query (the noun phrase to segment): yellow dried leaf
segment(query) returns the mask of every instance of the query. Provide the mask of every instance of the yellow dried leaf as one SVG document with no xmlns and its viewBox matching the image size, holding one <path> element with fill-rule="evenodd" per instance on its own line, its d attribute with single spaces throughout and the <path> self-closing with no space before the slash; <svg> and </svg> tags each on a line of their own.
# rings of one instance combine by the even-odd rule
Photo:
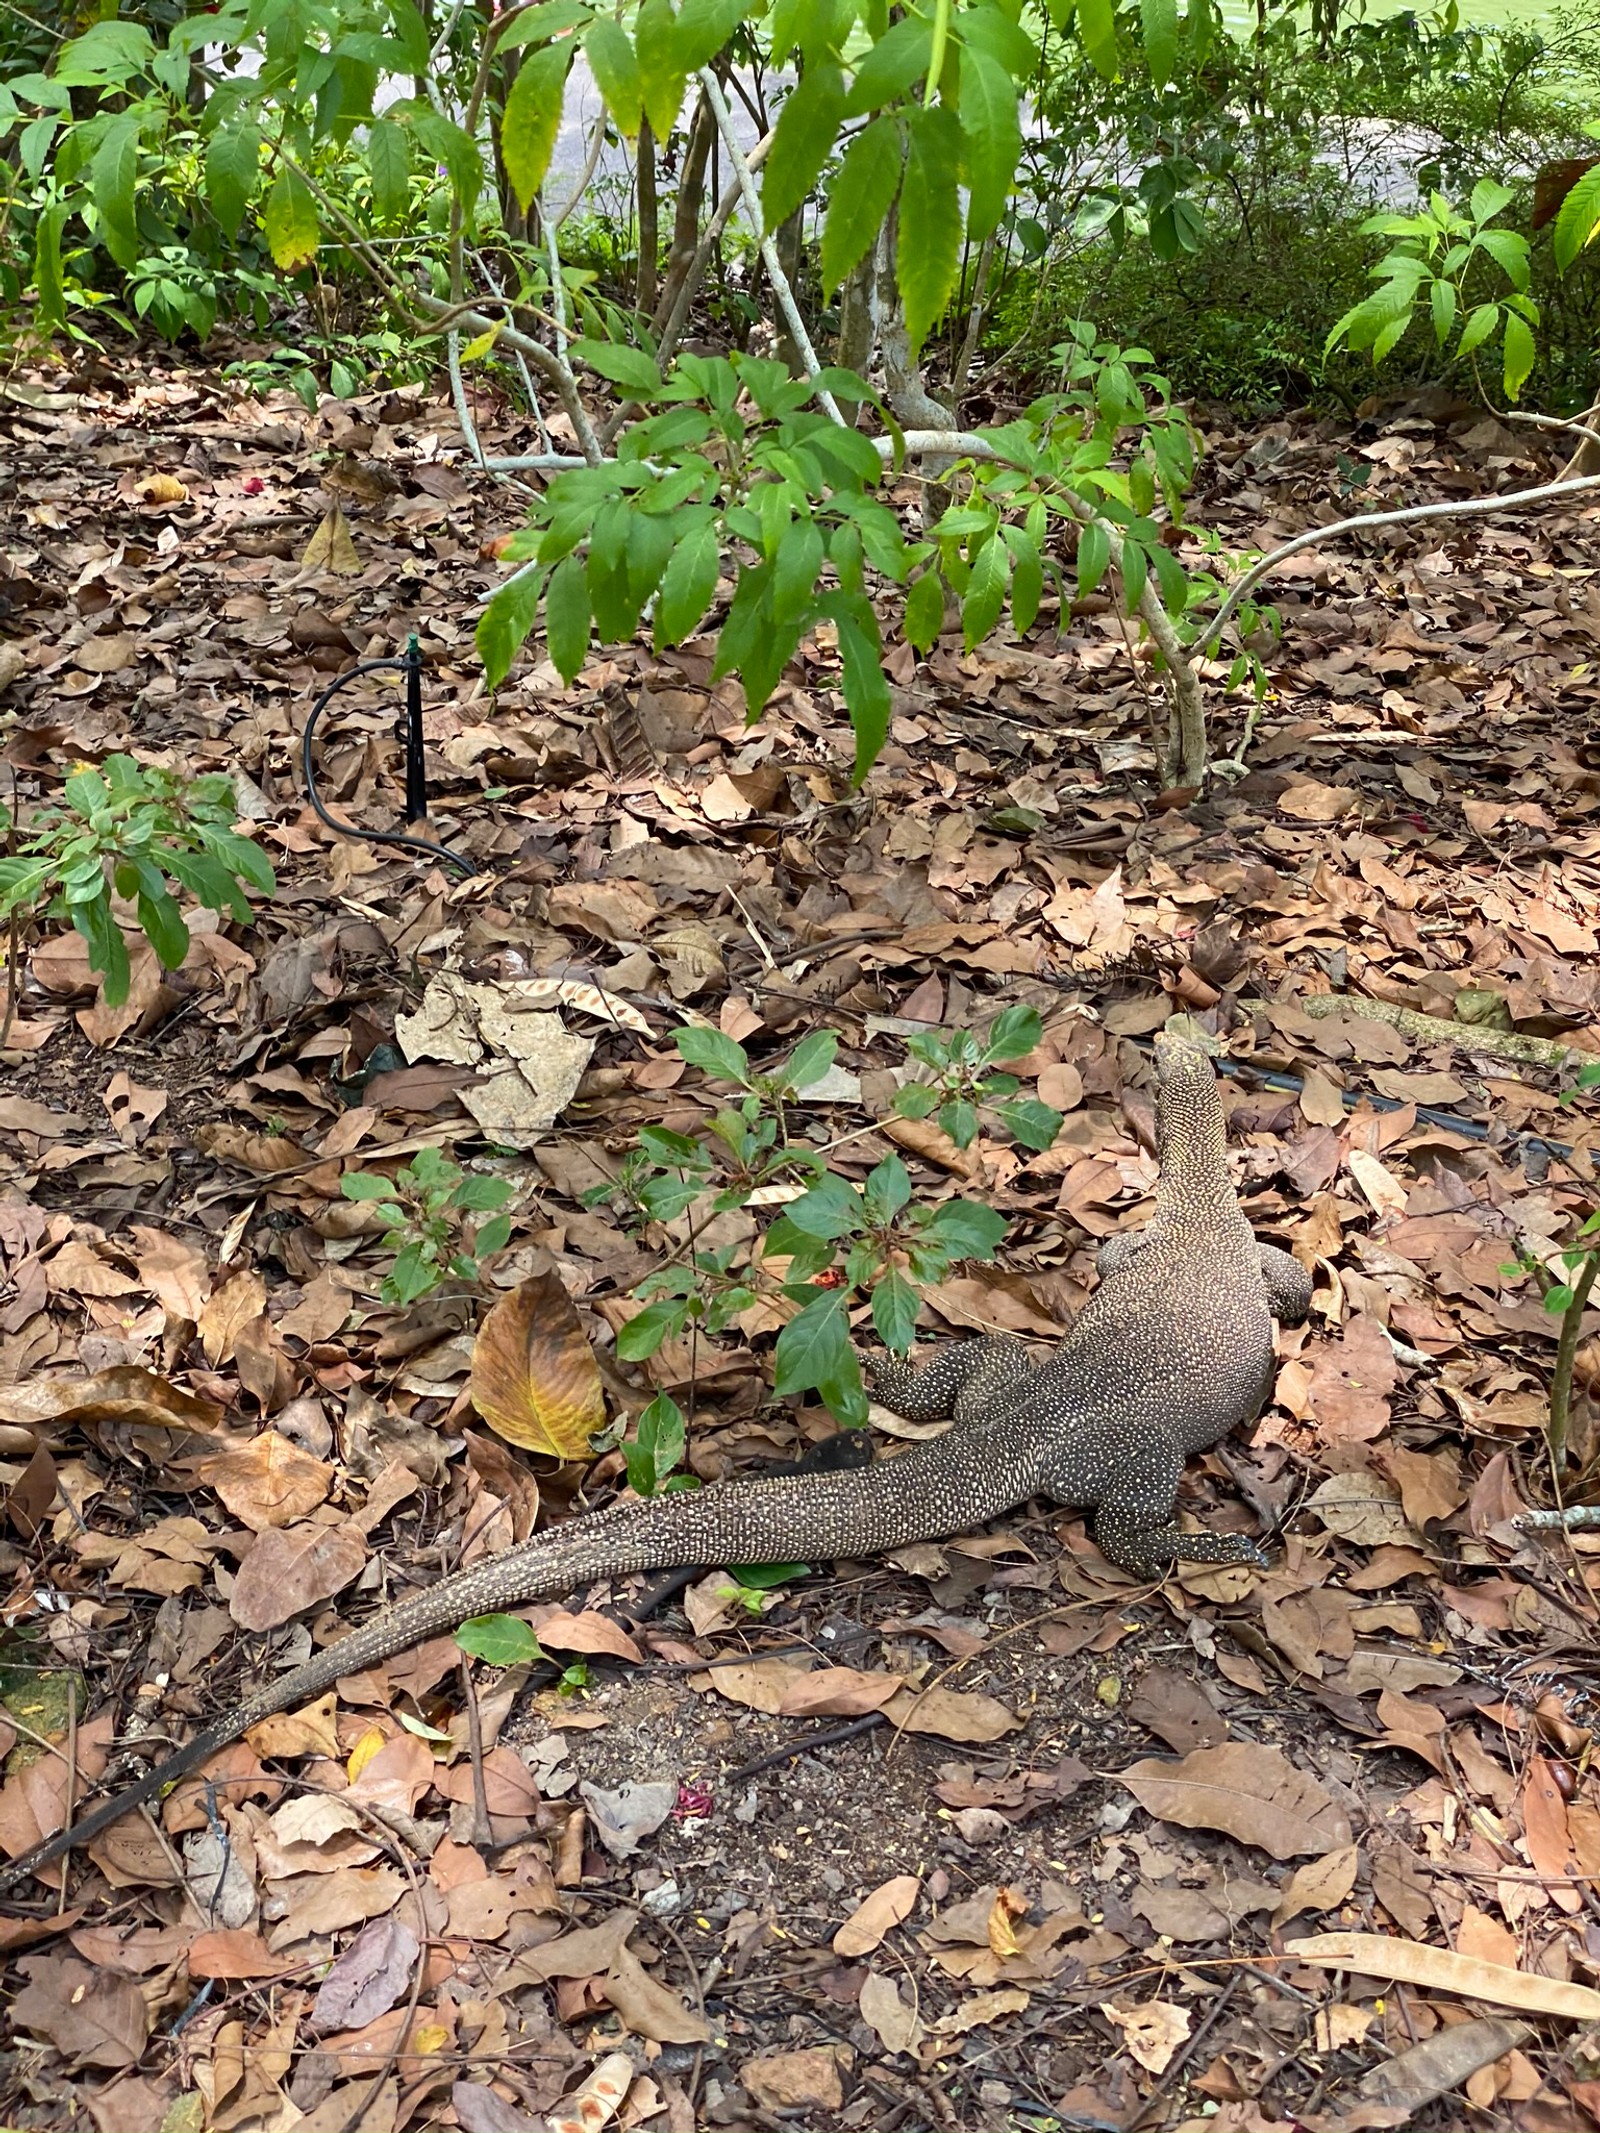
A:
<svg viewBox="0 0 1600 2133">
<path fill-rule="evenodd" d="M 532 1277 L 495 1305 L 478 1331 L 473 1354 L 470 1395 L 478 1412 L 496 1433 L 520 1447 L 561 1460 L 588 1458 L 590 1436 L 605 1424 L 605 1406 L 600 1372 L 567 1292 L 553 1272 Z"/>
<path fill-rule="evenodd" d="M 376 1726 L 372 1726 L 363 1734 L 350 1754 L 347 1764 L 347 1775 L 353 1785 L 373 1759 L 386 1746 L 387 1736 Z"/>
</svg>

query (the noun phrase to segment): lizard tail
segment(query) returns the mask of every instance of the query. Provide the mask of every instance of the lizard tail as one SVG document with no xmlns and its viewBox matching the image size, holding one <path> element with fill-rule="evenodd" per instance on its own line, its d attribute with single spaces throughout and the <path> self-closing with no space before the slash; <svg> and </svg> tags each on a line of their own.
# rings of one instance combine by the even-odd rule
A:
<svg viewBox="0 0 1600 2133">
<path fill-rule="evenodd" d="M 548 1530 L 512 1550 L 478 1561 L 392 1606 L 226 1712 L 120 1794 L 92 1809 L 75 1824 L 0 1867 L 0 1892 L 5 1892 L 159 1795 L 261 1720 L 318 1697 L 337 1682 L 481 1614 L 515 1608 L 606 1577 L 639 1571 L 864 1557 L 920 1539 L 942 1537 L 979 1525 L 1026 1500 L 1039 1487 L 1037 1456 L 1021 1457 L 1013 1440 L 1003 1457 L 982 1426 L 918 1445 L 879 1465 L 830 1473 L 737 1480 L 608 1507 Z"/>
</svg>

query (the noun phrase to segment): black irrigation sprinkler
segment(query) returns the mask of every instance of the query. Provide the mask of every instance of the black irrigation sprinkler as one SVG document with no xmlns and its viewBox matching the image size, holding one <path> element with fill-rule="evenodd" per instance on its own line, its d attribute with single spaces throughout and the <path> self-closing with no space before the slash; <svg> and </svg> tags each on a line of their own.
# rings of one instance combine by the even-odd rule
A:
<svg viewBox="0 0 1600 2133">
<path fill-rule="evenodd" d="M 337 834 L 415 852 L 444 861 L 467 877 L 482 871 L 463 857 L 431 839 L 412 833 L 412 825 L 428 823 L 428 795 L 422 723 L 422 657 L 418 635 L 411 631 L 404 655 L 359 663 L 338 676 L 320 695 L 307 718 L 302 741 L 302 767 L 307 795 L 318 817 Z M 377 672 L 399 672 L 405 676 L 405 704 L 396 728 L 405 750 L 406 832 L 378 832 L 360 828 L 333 815 L 323 800 L 315 777 L 313 743 L 317 725 L 337 694 L 358 677 Z"/>
</svg>

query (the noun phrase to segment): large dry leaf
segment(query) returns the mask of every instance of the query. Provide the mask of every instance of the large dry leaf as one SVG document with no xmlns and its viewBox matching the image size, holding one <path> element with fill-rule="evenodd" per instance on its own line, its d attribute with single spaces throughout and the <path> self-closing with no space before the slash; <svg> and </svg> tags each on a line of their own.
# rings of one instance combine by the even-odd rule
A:
<svg viewBox="0 0 1600 2133">
<path fill-rule="evenodd" d="M 1488 1963 L 1431 1945 L 1377 1934 L 1335 1932 L 1286 1942 L 1285 1952 L 1299 1960 L 1455 1994 L 1485 2003 L 1587 2023 L 1600 2021 L 1600 1990 Z"/>
<path fill-rule="evenodd" d="M 71 2064 L 125 2069 L 138 2063 L 150 2032 L 150 2016 L 135 1980 L 113 1969 L 93 1968 L 75 1958 L 45 1954 L 24 1959 L 20 1966 L 30 1981 L 9 2005 L 12 2022 L 19 2031 L 49 2039 Z"/>
<path fill-rule="evenodd" d="M 644 1656 L 637 1644 L 619 1625 L 592 1609 L 575 1614 L 557 1608 L 537 1622 L 536 1633 L 542 1645 L 561 1651 L 610 1655 L 637 1664 L 642 1664 Z"/>
<path fill-rule="evenodd" d="M 633 2033 L 661 2044 L 704 2044 L 711 2035 L 703 2017 L 689 2010 L 675 1993 L 648 1974 L 630 1948 L 622 1947 L 614 1958 L 609 1972 L 599 1980 L 599 1989 Z"/>
<path fill-rule="evenodd" d="M 368 1551 L 360 1535 L 349 1526 L 306 1525 L 290 1529 L 269 1529 L 260 1535 L 239 1569 L 229 1604 L 234 1621 L 249 1632 L 276 1628 L 296 1614 L 326 1600 L 352 1583 L 365 1565 Z"/>
<path fill-rule="evenodd" d="M 153 1294 L 171 1318 L 197 1322 L 210 1292 L 210 1274 L 205 1254 L 197 1247 L 149 1226 L 135 1225 L 131 1231 L 140 1282 Z"/>
<path fill-rule="evenodd" d="M 84 1378 L 37 1380 L 0 1389 L 0 1422 L 39 1423 L 69 1419 L 82 1424 L 118 1423 L 212 1432 L 223 1418 L 220 1406 L 178 1388 L 140 1365 L 117 1365 Z"/>
<path fill-rule="evenodd" d="M 335 1470 L 270 1428 L 245 1445 L 210 1456 L 198 1467 L 201 1479 L 215 1489 L 229 1511 L 254 1532 L 290 1525 L 307 1515 L 326 1499 Z"/>
<path fill-rule="evenodd" d="M 215 1366 L 231 1361 L 242 1329 L 264 1314 L 267 1299 L 264 1280 L 254 1269 L 243 1269 L 208 1297 L 197 1323 L 203 1349 L 209 1361 Z"/>
<path fill-rule="evenodd" d="M 935 1688 L 921 1693 L 903 1687 L 884 1708 L 890 1721 L 901 1730 L 932 1735 L 963 1744 L 991 1743 L 1026 1722 L 993 1696 Z"/>
<path fill-rule="evenodd" d="M 566 1290 L 553 1272 L 531 1277 L 494 1306 L 478 1331 L 472 1360 L 471 1397 L 480 1415 L 498 1434 L 521 1447 L 565 1461 L 589 1457 L 589 1437 L 605 1425 L 605 1404 L 599 1369 Z"/>
<path fill-rule="evenodd" d="M 1233 1742 L 1217 1748 L 1198 1750 L 1177 1763 L 1148 1758 L 1122 1773 L 1120 1780 L 1152 1815 L 1181 1827 L 1218 1829 L 1281 1860 L 1307 1853 L 1319 1855 L 1350 1845 L 1349 1817 L 1335 1799 L 1316 1781 L 1276 1749 L 1249 1742 Z"/>
<path fill-rule="evenodd" d="M 845 1921 L 835 1934 L 832 1944 L 834 1952 L 844 1960 L 853 1960 L 876 1949 L 890 1930 L 904 1921 L 911 1913 L 921 1888 L 920 1877 L 902 1874 L 879 1885 Z"/>
<path fill-rule="evenodd" d="M 924 2026 L 916 2011 L 914 1997 L 903 1995 L 898 1985 L 885 1974 L 869 1970 L 859 1993 L 859 2011 L 862 2018 L 877 2035 L 884 2048 L 891 2053 L 915 2051 L 924 2037 Z"/>
</svg>

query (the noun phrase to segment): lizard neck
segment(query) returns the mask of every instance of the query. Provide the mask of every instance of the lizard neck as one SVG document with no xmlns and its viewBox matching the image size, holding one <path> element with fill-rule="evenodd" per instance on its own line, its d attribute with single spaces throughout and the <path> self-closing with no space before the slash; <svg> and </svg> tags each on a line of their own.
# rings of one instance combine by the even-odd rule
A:
<svg viewBox="0 0 1600 2133">
<path fill-rule="evenodd" d="M 1195 1054 L 1162 1059 L 1163 1074 L 1157 1102 L 1157 1144 L 1159 1175 L 1155 1193 L 1157 1218 L 1168 1230 L 1191 1233 L 1238 1227 L 1241 1219 L 1227 1164 L 1225 1120 L 1215 1075 L 1208 1061 Z"/>
</svg>

